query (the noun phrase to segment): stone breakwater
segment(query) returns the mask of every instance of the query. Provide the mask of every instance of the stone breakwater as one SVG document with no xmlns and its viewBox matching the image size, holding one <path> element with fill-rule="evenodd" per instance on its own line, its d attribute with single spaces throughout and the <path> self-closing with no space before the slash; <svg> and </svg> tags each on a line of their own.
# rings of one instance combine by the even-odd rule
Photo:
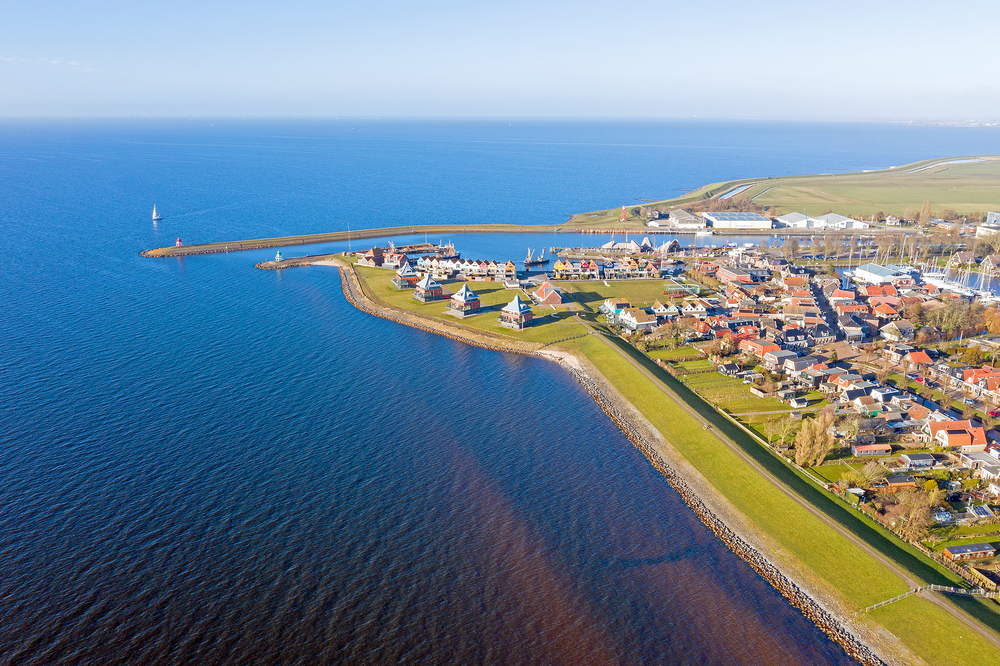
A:
<svg viewBox="0 0 1000 666">
<path fill-rule="evenodd" d="M 353 268 L 337 260 L 327 262 L 337 267 L 341 273 L 344 296 L 358 309 L 376 316 L 491 350 L 534 355 L 558 362 L 584 388 L 612 421 L 663 476 L 704 524 L 734 553 L 749 564 L 758 574 L 784 596 L 823 632 L 844 648 L 849 655 L 864 665 L 885 666 L 886 662 L 867 644 L 786 575 L 772 562 L 720 519 L 693 490 L 687 482 L 653 447 L 648 429 L 629 413 L 629 407 L 613 388 L 605 387 L 571 355 L 540 351 L 541 345 L 502 339 L 498 340 L 453 327 L 445 323 L 425 320 L 418 316 L 379 305 L 365 293 Z"/>
</svg>

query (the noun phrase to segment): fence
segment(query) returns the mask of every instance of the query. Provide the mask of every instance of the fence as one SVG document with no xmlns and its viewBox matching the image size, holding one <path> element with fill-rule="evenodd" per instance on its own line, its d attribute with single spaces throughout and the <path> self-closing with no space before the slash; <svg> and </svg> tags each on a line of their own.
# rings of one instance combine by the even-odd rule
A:
<svg viewBox="0 0 1000 666">
<path fill-rule="evenodd" d="M 866 613 L 870 611 L 902 599 L 914 594 L 929 590 L 932 591 L 965 596 L 978 596 L 995 599 L 1000 598 L 1000 592 L 989 592 L 981 588 L 973 589 L 965 589 L 939 585 L 934 584 L 930 584 L 910 590 L 898 596 L 877 603 L 864 609 Z"/>
</svg>

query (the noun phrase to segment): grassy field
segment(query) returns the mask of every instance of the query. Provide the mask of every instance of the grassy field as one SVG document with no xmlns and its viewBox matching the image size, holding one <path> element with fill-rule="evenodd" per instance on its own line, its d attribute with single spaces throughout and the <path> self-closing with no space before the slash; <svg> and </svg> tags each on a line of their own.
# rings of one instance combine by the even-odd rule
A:
<svg viewBox="0 0 1000 666">
<path fill-rule="evenodd" d="M 658 300 L 665 303 L 669 300 L 663 293 L 663 280 L 653 279 L 649 280 L 633 280 L 609 281 L 607 286 L 601 281 L 563 281 L 555 282 L 562 290 L 566 297 L 595 311 L 608 298 L 625 298 L 635 307 L 650 307 Z"/>
<path fill-rule="evenodd" d="M 767 207 L 774 206 L 778 214 L 796 211 L 816 215 L 831 211 L 850 216 L 869 216 L 878 212 L 902 217 L 907 209 L 918 213 L 924 201 L 931 201 L 933 211 L 951 209 L 960 214 L 978 213 L 990 210 L 1000 210 L 1000 157 L 984 156 L 980 162 L 948 163 L 952 161 L 972 158 L 939 158 L 879 171 L 773 178 L 762 177 L 707 185 L 682 197 L 645 205 L 668 207 L 681 206 L 722 194 L 742 185 L 751 185 L 743 192 L 757 204 Z M 620 208 L 575 215 L 567 226 L 604 228 L 615 225 L 620 215 Z M 627 226 L 642 227 L 643 221 L 638 215 L 638 206 L 628 208 Z"/>
<path fill-rule="evenodd" d="M 732 451 L 704 433 L 699 423 L 647 378 L 592 335 L 567 344 L 589 358 L 620 391 L 716 489 L 762 529 L 859 609 L 905 590 L 906 584 L 871 556 L 840 535 L 771 484 Z M 734 440 L 747 453 L 798 494 L 836 520 L 881 553 L 924 580 L 954 585 L 955 577 L 920 554 L 916 550 L 887 535 L 865 517 L 849 510 L 844 503 L 809 483 L 803 476 L 774 457 L 756 442 L 686 390 L 684 386 L 650 363 L 646 366 L 712 424 Z M 928 601 L 911 597 L 906 604 L 893 604 L 879 609 L 876 619 L 931 663 L 978 664 L 997 661 L 997 649 Z M 1000 624 L 995 608 L 974 600 L 962 600 L 955 603 L 996 629 Z"/>
<path fill-rule="evenodd" d="M 365 280 L 374 295 L 389 305 L 405 310 L 439 318 L 450 324 L 531 342 L 547 343 L 585 333 L 587 329 L 573 318 L 568 306 L 556 309 L 549 307 L 532 307 L 534 319 L 531 324 L 522 331 L 515 331 L 499 325 L 497 318 L 499 309 L 508 303 L 518 294 L 524 302 L 530 302 L 522 290 L 506 290 L 501 283 L 482 282 L 468 283 L 460 281 L 446 281 L 442 283 L 445 292 L 456 293 L 465 283 L 479 296 L 482 306 L 491 309 L 480 314 L 462 319 L 456 319 L 446 313 L 448 301 L 422 303 L 413 298 L 411 290 L 397 290 L 391 283 L 394 272 L 376 268 L 356 267 L 357 271 Z"/>
</svg>

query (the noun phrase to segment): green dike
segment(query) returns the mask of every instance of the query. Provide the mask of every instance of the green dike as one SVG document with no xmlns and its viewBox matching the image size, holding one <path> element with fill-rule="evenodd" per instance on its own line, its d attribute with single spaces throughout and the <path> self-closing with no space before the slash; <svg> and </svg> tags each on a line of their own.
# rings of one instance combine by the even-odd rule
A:
<svg viewBox="0 0 1000 666">
<path fill-rule="evenodd" d="M 969 628 L 961 624 L 941 608 L 920 597 L 912 596 L 871 611 L 869 616 L 901 639 L 908 647 L 930 663 L 949 664 L 983 664 L 998 663 L 998 653 L 995 647 Z"/>
<path fill-rule="evenodd" d="M 798 495 L 903 569 L 926 583 L 963 587 L 967 586 L 960 577 L 924 555 L 914 547 L 896 538 L 872 520 L 853 509 L 841 499 L 812 482 L 796 468 L 769 451 L 680 382 L 661 369 L 632 347 L 619 338 L 611 338 L 616 345 L 649 370 L 702 417 L 711 423 L 759 464 Z M 993 602 L 971 598 L 952 596 L 948 600 L 994 630 L 1000 632 L 1000 606 Z"/>
<path fill-rule="evenodd" d="M 597 368 L 729 502 L 859 609 L 907 590 L 906 583 L 869 554 L 857 547 L 772 485 L 729 448 L 706 436 L 699 423 L 648 379 L 593 335 L 566 344 L 587 357 Z M 978 665 L 997 662 L 998 654 L 995 646 L 926 599 L 914 597 L 880 608 L 873 617 L 929 662 Z M 793 474 L 797 487 L 805 486 L 813 497 L 824 498 L 842 523 L 845 516 L 857 524 L 852 531 L 862 531 L 867 543 L 887 542 L 882 547 L 904 552 L 895 558 L 921 565 L 918 558 L 851 515 Z M 997 627 L 997 614 L 982 601 L 961 600 L 956 604 L 991 627 Z M 709 420 L 727 435 L 750 439 L 712 409 Z M 917 567 L 938 579 L 947 578 L 930 564 Z M 780 479 L 788 478 L 789 469 L 776 460 Z M 763 448 L 753 442 L 756 452 L 773 459 Z M 960 647 L 956 647 L 954 636 L 963 636 Z M 671 379 L 666 373 L 658 372 L 662 380 Z M 675 381 L 670 387 L 685 388 Z M 688 397 L 700 400 L 687 390 Z"/>
</svg>

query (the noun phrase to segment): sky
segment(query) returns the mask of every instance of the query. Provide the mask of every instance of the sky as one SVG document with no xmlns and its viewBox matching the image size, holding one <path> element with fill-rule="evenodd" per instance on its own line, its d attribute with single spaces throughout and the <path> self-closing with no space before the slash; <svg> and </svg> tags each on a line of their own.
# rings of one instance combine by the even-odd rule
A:
<svg viewBox="0 0 1000 666">
<path fill-rule="evenodd" d="M 161 3 L 0 0 L 0 117 L 306 117 L 437 117 L 738 118 L 743 119 L 1000 121 L 1000 56 L 996 52 L 1000 5 L 996 0 L 939 2 L 880 0 L 841 0 L 835 3 L 638 0 L 505 0 L 483 3 L 466 0 L 413 0 L 230 2 L 181 0 Z"/>
</svg>

